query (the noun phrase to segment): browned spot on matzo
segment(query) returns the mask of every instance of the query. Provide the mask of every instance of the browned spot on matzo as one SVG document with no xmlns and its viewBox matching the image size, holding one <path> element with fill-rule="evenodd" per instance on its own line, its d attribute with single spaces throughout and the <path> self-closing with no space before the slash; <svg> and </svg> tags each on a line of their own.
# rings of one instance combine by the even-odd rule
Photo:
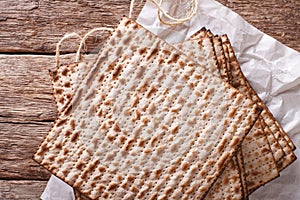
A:
<svg viewBox="0 0 300 200">
<path fill-rule="evenodd" d="M 115 79 L 120 75 L 120 74 L 122 70 L 123 66 L 124 65 L 119 64 L 121 65 L 117 65 L 112 75 L 114 80 Z"/>
</svg>

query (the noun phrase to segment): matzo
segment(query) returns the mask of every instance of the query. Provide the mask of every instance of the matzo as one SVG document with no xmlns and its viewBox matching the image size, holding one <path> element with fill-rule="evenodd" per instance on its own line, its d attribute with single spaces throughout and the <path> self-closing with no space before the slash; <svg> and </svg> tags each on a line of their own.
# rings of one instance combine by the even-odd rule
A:
<svg viewBox="0 0 300 200">
<path fill-rule="evenodd" d="M 292 141 L 289 137 L 284 131 L 283 129 L 273 116 L 266 106 L 256 93 L 251 86 L 247 81 L 240 68 L 239 66 L 237 69 L 236 67 L 236 71 L 234 70 L 230 73 L 236 73 L 235 78 L 236 80 L 239 76 L 240 80 L 241 81 L 246 80 L 246 82 L 244 83 L 249 89 L 249 93 L 254 96 L 252 97 L 254 101 L 256 101 L 260 103 L 265 107 L 266 111 L 267 112 L 269 116 L 275 122 L 272 124 L 276 125 L 282 136 L 287 142 L 291 149 L 294 150 L 295 148 L 295 146 Z M 229 42 L 228 44 L 227 42 L 228 50 L 229 48 L 229 53 L 234 55 L 233 49 Z M 224 38 L 224 39 L 229 41 L 228 38 Z"/>
<path fill-rule="evenodd" d="M 201 44 L 195 43 L 195 41 L 187 41 L 182 44 L 175 45 L 178 49 L 182 49 L 193 58 L 200 64 L 204 66 L 214 66 L 207 70 L 209 70 L 216 75 L 218 75 L 218 68 L 216 64 L 216 60 L 214 54 L 214 49 L 213 44 L 210 38 L 206 38 L 201 41 Z M 239 173 L 235 173 L 239 171 L 238 165 L 234 164 L 233 159 L 226 168 L 225 171 L 229 170 L 221 175 L 226 176 L 231 173 L 234 173 L 227 177 L 223 177 L 217 180 L 218 183 L 221 179 L 221 184 L 215 183 L 211 190 L 215 192 L 222 192 L 219 194 L 214 194 L 214 196 L 222 197 L 224 192 L 234 192 L 229 195 L 236 199 L 240 199 L 240 197 L 244 195 L 241 185 L 240 179 L 235 178 L 239 177 Z M 55 85 L 65 85 L 65 83 L 71 83 L 71 88 L 75 88 L 78 87 L 76 83 L 73 83 L 73 77 L 78 77 L 78 73 L 79 69 L 75 70 L 70 70 L 67 68 L 74 65 L 66 65 L 64 66 L 60 66 L 60 71 L 66 71 L 71 73 L 67 73 L 60 75 L 56 74 L 56 77 L 52 78 L 56 80 L 52 82 Z M 219 64 L 222 54 L 219 54 Z M 229 183 L 231 184 L 222 184 L 225 182 Z M 208 199 L 210 195 L 209 195 L 204 199 Z M 215 188 L 220 186 L 224 188 Z M 62 91 L 66 91 L 63 89 L 62 87 Z M 212 70 L 214 68 L 215 72 Z M 234 179 L 230 178 L 234 177 Z"/>
<path fill-rule="evenodd" d="M 220 200 L 226 199 L 235 200 L 247 199 L 248 198 L 244 198 L 243 193 L 240 191 L 243 191 L 241 181 L 240 183 L 239 169 L 235 166 L 238 166 L 237 162 L 236 157 L 233 157 L 232 161 L 230 162 L 221 175 L 214 184 L 214 185 L 209 191 L 205 199 Z"/>
<path fill-rule="evenodd" d="M 249 190 L 251 191 L 259 186 L 268 182 L 278 176 L 278 173 L 274 158 L 270 151 L 270 147 L 265 135 L 264 134 L 264 130 L 261 125 L 260 121 L 257 121 L 255 125 L 250 132 L 242 144 L 243 154 L 245 161 L 245 170 L 247 177 L 247 182 L 249 186 Z M 248 91 L 246 83 L 248 83 L 245 78 L 240 81 L 240 76 L 235 75 L 237 70 L 235 69 L 240 67 L 239 66 L 235 57 L 232 49 L 226 36 L 223 36 L 223 44 L 225 55 L 227 61 L 227 65 L 219 65 L 220 69 L 225 68 L 225 70 L 220 70 L 219 69 L 221 76 L 225 78 L 224 80 L 230 79 L 232 85 L 238 89 L 243 93 L 251 97 L 251 91 Z M 198 32 L 191 38 L 197 38 L 197 41 L 207 37 L 212 37 L 213 34 L 209 31 L 203 29 Z M 220 45 L 219 37 L 214 37 L 215 49 Z M 221 74 L 231 72 L 229 76 L 223 75 Z M 227 66 L 228 70 L 226 70 Z"/>
<path fill-rule="evenodd" d="M 216 54 L 218 62 L 218 67 L 220 75 L 220 76 L 225 82 L 229 82 L 228 69 L 226 60 L 224 50 L 222 46 L 222 42 L 220 38 L 218 37 L 213 37 L 213 44 Z"/>
<path fill-rule="evenodd" d="M 83 77 L 85 77 L 85 73 L 84 72 L 88 71 L 88 66 L 83 62 L 79 63 L 75 63 L 67 65 L 63 65 L 49 70 L 52 80 L 53 92 L 57 108 L 58 114 L 60 114 L 72 100 L 74 93 L 77 89 Z"/>
<path fill-rule="evenodd" d="M 35 155 L 35 160 L 40 163 L 52 172 L 91 198 L 111 198 L 115 199 L 139 197 L 144 198 L 202 198 L 237 148 L 241 141 L 253 124 L 259 113 L 259 107 L 232 88 L 197 65 L 168 45 L 129 19 L 124 18 L 103 49 L 96 64 L 86 77 L 69 106 L 61 115 Z M 151 47 L 149 52 L 144 50 Z"/>
<path fill-rule="evenodd" d="M 255 124 L 248 136 L 245 139 L 242 144 L 242 149 L 245 168 L 247 185 L 249 192 L 253 191 L 253 189 L 258 187 L 276 178 L 279 174 L 277 168 L 276 163 L 266 136 L 260 120 L 258 120 Z M 232 80 L 230 80 L 231 84 L 238 89 L 242 93 L 249 97 L 249 98 L 253 98 L 247 86 L 248 81 L 244 78 L 241 82 L 241 77 L 237 78 L 236 73 L 238 67 L 239 69 L 239 65 L 230 44 L 228 37 L 225 35 L 221 37 L 223 44 L 227 46 L 228 52 L 229 64 L 230 70 L 227 71 L 231 74 Z"/>
<path fill-rule="evenodd" d="M 243 159 L 242 152 L 241 147 L 240 149 L 237 153 L 236 159 L 237 157 L 237 162 L 239 169 L 240 176 L 242 188 L 243 190 L 243 200 L 245 200 L 249 199 L 249 195 L 248 188 L 246 181 L 246 175 Z"/>
<path fill-rule="evenodd" d="M 216 52 L 211 38 L 202 36 L 204 37 L 196 40 L 189 40 L 182 43 L 174 44 L 176 48 L 184 53 L 191 58 L 196 62 L 203 65 L 209 71 L 214 75 L 218 77 L 222 77 L 221 72 L 219 72 L 219 68 L 225 63 L 224 57 L 222 57 L 222 52 Z M 244 192 L 242 189 L 238 166 L 235 161 L 236 160 L 231 160 L 226 168 L 222 174 L 210 189 L 208 194 L 204 199 L 222 199 L 225 195 L 229 196 L 233 199 L 241 199 L 241 197 L 247 195 L 242 193 Z M 204 29 L 202 29 L 201 33 L 203 33 Z M 218 54 L 218 60 L 216 57 Z M 221 49 L 217 49 L 218 51 Z"/>
<path fill-rule="evenodd" d="M 235 85 L 237 86 L 241 85 L 245 87 L 245 91 L 249 93 L 251 96 L 252 100 L 260 104 L 264 107 L 266 111 L 265 112 L 268 116 L 266 120 L 270 118 L 270 122 L 273 122 L 271 126 L 275 125 L 278 128 L 274 128 L 275 135 L 278 134 L 282 137 L 286 140 L 291 149 L 294 150 L 295 148 L 294 144 L 288 136 L 284 131 L 280 125 L 276 120 L 268 109 L 267 107 L 259 97 L 253 89 L 243 74 L 238 64 L 237 65 L 230 66 L 234 69 L 233 70 L 229 70 L 229 72 Z M 223 36 L 222 39 L 223 41 L 226 45 L 228 49 L 229 54 L 233 57 L 235 57 L 234 54 L 232 46 L 231 46 L 227 36 Z M 279 133 L 275 132 L 279 131 Z"/>
<path fill-rule="evenodd" d="M 247 180 L 251 180 L 256 180 L 256 185 L 259 184 L 259 185 L 273 179 L 273 178 L 278 176 L 278 173 L 275 162 L 268 143 L 264 135 L 264 131 L 261 126 L 258 120 L 255 125 L 245 139 L 242 144 L 243 154 L 245 161 L 245 173 L 247 176 Z M 234 58 L 236 58 L 229 54 L 227 46 L 224 46 L 224 52 L 226 52 L 225 57 L 228 65 L 219 65 L 219 69 L 228 67 L 229 69 L 232 65 L 236 65 Z M 206 31 L 203 31 L 196 33 L 201 35 L 194 38 L 198 38 L 197 41 L 202 40 L 204 38 L 211 37 L 212 33 Z M 215 49 L 222 49 L 217 46 L 222 44 L 219 37 L 214 37 L 214 43 Z M 228 70 L 219 70 L 220 75 L 225 78 L 224 81 L 230 79 L 226 74 Z M 241 84 L 240 87 L 236 87 L 242 91 L 240 92 L 246 92 L 244 88 Z M 256 166 L 253 160 L 260 163 Z M 207 32 L 208 34 L 206 35 L 202 32 Z M 266 163 L 261 161 L 263 158 Z M 246 188 L 245 181 L 244 184 L 244 188 Z M 251 187 L 255 185 L 254 183 Z M 260 160 L 256 159 L 260 158 Z M 248 95 L 248 93 L 245 94 Z"/>
<path fill-rule="evenodd" d="M 260 103 L 264 110 L 261 116 L 265 120 L 260 120 L 263 125 L 266 123 L 273 131 L 274 134 L 283 148 L 284 154 L 286 155 L 276 162 L 279 172 L 285 167 L 295 160 L 295 157 L 292 151 L 288 145 L 284 137 L 278 136 L 279 129 L 277 130 L 273 127 L 279 126 L 279 125 L 268 110 L 268 109 L 255 92 L 247 81 L 242 72 L 235 57 L 234 53 L 227 36 L 223 36 L 222 40 L 227 47 L 229 51 L 229 56 L 231 59 L 230 70 L 228 70 L 231 74 L 233 85 L 235 85 L 239 88 L 245 88 L 241 89 L 247 92 L 251 95 L 250 97 L 256 102 Z M 256 158 L 254 163 L 251 159 L 248 163 L 249 166 L 256 166 L 253 172 L 249 172 L 248 176 L 252 174 L 252 177 L 247 177 L 248 188 L 250 193 L 252 192 L 260 186 L 268 182 L 277 177 L 277 169 L 273 166 L 273 162 L 271 158 L 267 159 L 264 155 L 264 157 L 261 156 L 261 159 Z M 270 151 L 269 150 L 266 145 L 264 148 L 260 146 L 262 153 Z M 260 169 L 264 169 L 266 172 L 258 171 L 258 166 L 254 164 L 263 165 Z M 272 150 L 275 151 L 274 155 L 277 156 L 276 151 L 281 149 L 275 149 L 277 145 L 271 144 L 275 146 L 273 146 Z M 285 134 L 284 132 L 281 132 L 281 136 Z M 265 133 L 269 133 L 266 129 Z M 265 114 L 268 113 L 268 116 Z M 244 163 L 247 165 L 247 162 Z M 247 169 L 247 166 L 244 167 Z M 283 168 L 280 166 L 284 166 Z M 269 119 L 272 118 L 272 120 Z"/>
</svg>

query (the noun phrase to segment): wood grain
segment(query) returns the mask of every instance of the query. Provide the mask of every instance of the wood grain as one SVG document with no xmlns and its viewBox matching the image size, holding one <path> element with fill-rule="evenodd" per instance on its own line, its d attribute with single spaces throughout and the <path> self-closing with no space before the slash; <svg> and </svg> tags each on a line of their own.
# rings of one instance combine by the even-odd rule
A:
<svg viewBox="0 0 300 200">
<path fill-rule="evenodd" d="M 41 142 L 51 127 L 51 123 L 39 123 L 35 124 L 31 123 L 0 123 L 0 158 L 1 162 L 0 169 L 0 179 L 13 179 L 44 180 L 48 180 L 50 173 L 46 170 L 40 167 L 37 163 L 33 161 L 32 157 L 35 152 L 35 150 Z"/>
<path fill-rule="evenodd" d="M 47 183 L 47 181 L 31 181 L 33 180 L 28 181 L 24 181 L 6 180 L 0 180 L 0 199 L 7 200 L 11 200 L 15 199 L 22 200 L 39 200 L 42 193 Z"/>
<path fill-rule="evenodd" d="M 32 156 L 36 149 L 47 133 L 56 116 L 56 111 L 52 95 L 51 83 L 48 73 L 48 69 L 55 66 L 55 60 L 54 55 L 56 44 L 65 33 L 76 32 L 82 35 L 93 28 L 100 27 L 114 27 L 123 15 L 128 15 L 130 1 L 116 0 L 103 1 L 95 0 L 26 0 L 22 1 L 14 0 L 0 0 L 0 7 L 0 164 L 0 199 L 39 199 L 48 179 L 50 174 L 32 160 Z M 238 13 L 254 26 L 295 50 L 300 51 L 300 0 L 270 0 L 266 1 L 254 0 L 217 0 Z M 64 42 L 60 51 L 65 54 L 75 52 L 78 47 L 79 39 L 75 39 Z M 107 35 L 98 32 L 96 37 L 91 37 L 87 44 L 95 43 L 99 44 Z M 73 62 L 75 54 L 68 54 L 61 57 L 61 63 Z M 133 16 L 137 16 L 145 1 L 137 0 Z"/>
<path fill-rule="evenodd" d="M 55 50 L 55 45 L 65 33 L 76 32 L 81 35 L 85 34 L 88 30 L 99 27 L 112 27 L 116 26 L 120 18 L 124 15 L 128 15 L 130 1 L 118 0 L 101 1 L 91 0 L 79 0 L 75 1 L 55 0 L 42 0 L 44 1 L 32 0 L 21 1 L 15 0 L 2 0 L 0 8 L 0 52 L 28 52 L 53 53 Z M 63 52 L 74 52 L 77 47 L 75 42 L 71 42 L 69 46 L 62 48 Z M 143 4 L 136 1 L 134 16 L 136 16 Z M 95 40 L 102 39 L 100 37 Z"/>
<path fill-rule="evenodd" d="M 52 67 L 51 63 L 54 63 L 54 56 L 34 56 L 30 55 L 26 56 L 0 55 L 0 64 L 1 68 L 0 73 L 0 83 L 1 81 L 0 90 L 0 122 L 20 122 L 43 121 L 53 121 L 56 114 L 53 102 L 51 84 L 49 74 L 47 69 Z"/>
<path fill-rule="evenodd" d="M 55 45 L 64 34 L 70 32 L 76 32 L 82 35 L 92 28 L 99 27 L 113 27 L 123 15 L 128 15 L 130 1 L 116 0 L 104 1 L 86 0 L 70 1 L 59 0 L 53 1 L 47 0 L 43 1 L 31 0 L 22 1 L 14 0 L 2 0 L 0 11 L 0 40 L 1 52 L 28 52 L 53 53 L 55 50 Z M 252 0 L 218 0 L 222 3 L 238 13 L 248 21 L 259 29 L 274 37 L 285 44 L 299 51 L 300 51 L 300 46 L 298 42 L 300 38 L 299 31 L 300 33 L 300 1 L 296 0 L 270 0 L 266 1 Z M 74 52 L 77 47 L 75 42 L 71 42 L 68 47 L 62 48 L 63 52 Z M 137 1 L 134 11 L 136 17 L 143 4 Z M 101 36 L 93 39 L 95 40 L 101 40 Z"/>
<path fill-rule="evenodd" d="M 0 75 L 0 122 L 33 122 L 54 121 L 56 114 L 56 110 L 52 93 L 52 88 L 48 69 L 55 67 L 55 56 L 27 55 L 22 55 L 18 56 L 14 55 L 0 55 L 0 68 L 1 66 Z M 74 62 L 75 53 L 67 55 L 61 56 L 61 63 L 65 63 Z"/>
</svg>

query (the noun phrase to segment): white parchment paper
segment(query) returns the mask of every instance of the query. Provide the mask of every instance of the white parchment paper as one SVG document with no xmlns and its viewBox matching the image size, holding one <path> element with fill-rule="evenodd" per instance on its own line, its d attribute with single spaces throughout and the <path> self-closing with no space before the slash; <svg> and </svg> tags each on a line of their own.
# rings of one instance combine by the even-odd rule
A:
<svg viewBox="0 0 300 200">
<path fill-rule="evenodd" d="M 298 149 L 300 146 L 300 53 L 282 44 L 271 37 L 263 33 L 245 21 L 241 16 L 219 3 L 213 0 L 200 0 L 198 15 L 191 20 L 181 25 L 174 27 L 167 26 L 160 23 L 157 17 L 157 8 L 148 0 L 136 21 L 161 38 L 170 43 L 184 41 L 197 31 L 204 26 L 216 34 L 228 34 L 242 69 L 245 75 L 253 87 L 269 108 L 275 117 L 281 124 L 292 139 Z M 259 189 L 250 196 L 251 200 L 269 200 L 280 199 L 291 200 L 300 199 L 300 170 L 298 169 L 300 161 L 300 152 L 296 149 L 295 154 L 299 159 L 281 173 L 279 178 Z"/>
<path fill-rule="evenodd" d="M 73 188 L 58 178 L 56 176 L 52 175 L 49 180 L 47 184 L 46 188 L 43 193 L 41 197 L 41 199 L 46 200 L 75 200 L 75 196 L 73 190 Z"/>
<path fill-rule="evenodd" d="M 229 37 L 243 71 L 253 87 L 259 95 L 265 102 L 273 114 L 293 140 L 298 149 L 300 146 L 300 54 L 294 50 L 285 46 L 271 37 L 263 33 L 248 23 L 240 16 L 228 8 L 213 0 L 200 0 L 198 15 L 191 20 L 175 27 L 166 26 L 161 24 L 157 18 L 157 8 L 149 1 L 146 3 L 137 20 L 143 26 L 169 43 L 180 42 L 186 40 L 194 33 L 204 26 L 216 34 L 227 34 Z M 259 189 L 250 196 L 250 200 L 293 200 L 300 199 L 300 170 L 298 170 L 300 159 L 300 152 L 296 149 L 295 154 L 299 159 L 281 173 L 281 176 L 270 183 Z M 60 199 L 73 200 L 75 199 L 72 188 L 54 176 L 52 176 L 41 198 L 44 200 L 53 200 Z"/>
</svg>

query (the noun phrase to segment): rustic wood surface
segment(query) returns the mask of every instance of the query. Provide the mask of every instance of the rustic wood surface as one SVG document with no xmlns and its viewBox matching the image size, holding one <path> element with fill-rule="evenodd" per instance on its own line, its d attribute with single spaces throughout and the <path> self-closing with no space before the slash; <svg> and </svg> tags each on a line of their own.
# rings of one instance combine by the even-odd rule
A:
<svg viewBox="0 0 300 200">
<path fill-rule="evenodd" d="M 128 13 L 130 1 L 116 0 L 101 1 L 97 0 L 54 0 L 26 0 L 22 1 L 14 0 L 0 0 L 0 7 L 0 199 L 39 199 L 48 179 L 50 174 L 32 160 L 33 153 L 49 129 L 56 116 L 55 106 L 53 101 L 50 81 L 47 69 L 54 66 L 54 55 L 56 42 L 66 33 L 75 31 L 82 35 L 92 28 L 99 27 L 112 27 L 116 25 L 120 17 Z M 255 0 L 218 0 L 238 13 L 259 29 L 270 35 L 291 48 L 300 51 L 300 0 L 269 0 L 265 1 Z M 70 61 L 74 56 L 77 47 L 76 42 L 71 41 L 62 47 L 62 53 L 70 53 L 62 57 L 62 62 Z M 143 5 L 137 0 L 137 4 L 133 16 L 137 16 Z M 93 40 L 101 41 L 101 36 L 93 38 Z"/>
</svg>

